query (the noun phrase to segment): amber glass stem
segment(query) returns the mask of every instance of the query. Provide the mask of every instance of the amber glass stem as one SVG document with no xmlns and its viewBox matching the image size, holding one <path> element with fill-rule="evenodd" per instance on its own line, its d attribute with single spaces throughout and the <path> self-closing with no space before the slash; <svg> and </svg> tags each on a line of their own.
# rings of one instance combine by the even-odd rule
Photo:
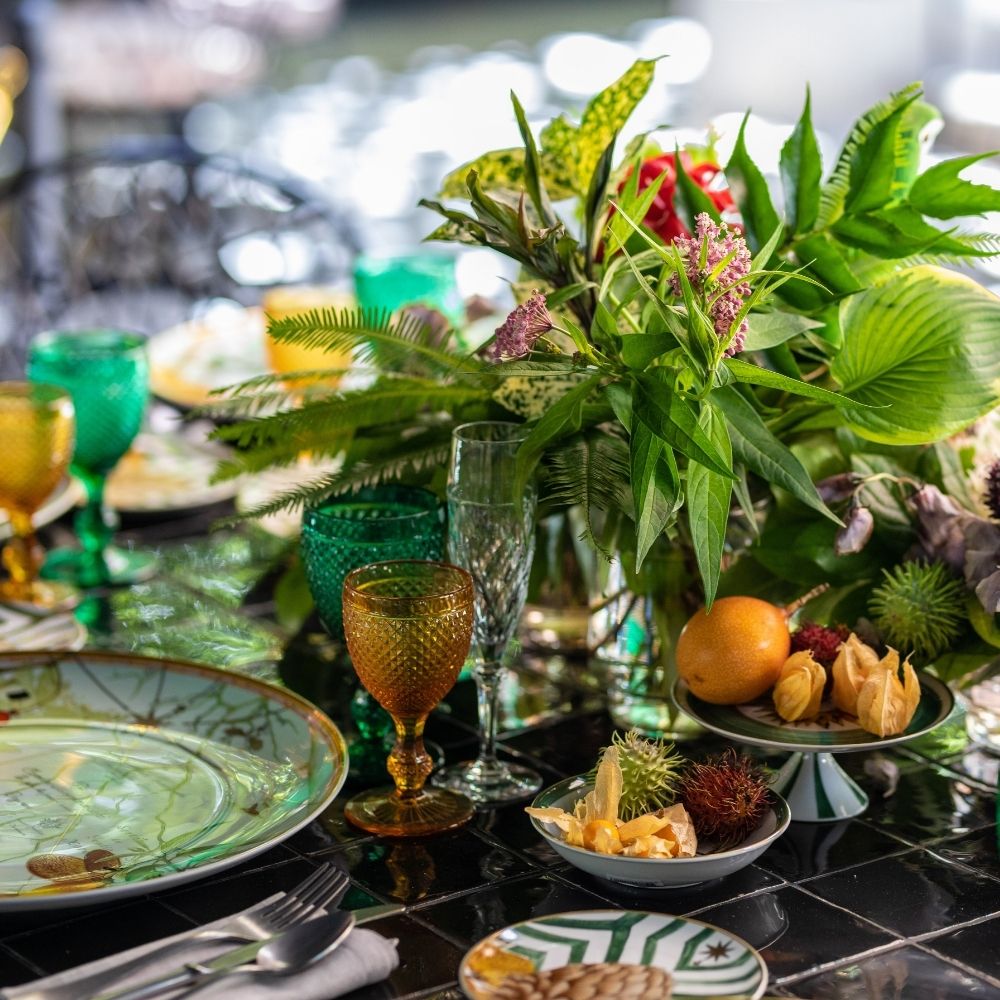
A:
<svg viewBox="0 0 1000 1000">
<path fill-rule="evenodd" d="M 16 587 L 24 590 L 26 597 L 30 591 L 31 584 L 37 579 L 41 562 L 41 555 L 36 539 L 31 515 L 23 511 L 10 510 L 8 514 L 12 532 L 11 536 L 3 549 L 2 558 L 3 565 Z"/>
<path fill-rule="evenodd" d="M 417 718 L 393 719 L 397 736 L 396 741 L 387 761 L 387 768 L 395 783 L 398 796 L 403 799 L 414 799 L 419 795 L 433 767 L 433 762 L 424 745 L 423 732 L 427 715 Z"/>
</svg>

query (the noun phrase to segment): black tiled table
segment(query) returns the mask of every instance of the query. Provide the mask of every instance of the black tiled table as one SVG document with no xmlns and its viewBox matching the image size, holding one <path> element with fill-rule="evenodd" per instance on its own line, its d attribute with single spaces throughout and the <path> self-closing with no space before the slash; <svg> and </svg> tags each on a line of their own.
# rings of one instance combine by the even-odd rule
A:
<svg viewBox="0 0 1000 1000">
<path fill-rule="evenodd" d="M 513 921 L 567 909 L 620 907 L 689 915 L 725 927 L 762 949 L 775 995 L 828 1000 L 959 1000 L 1000 996 L 1000 884 L 994 787 L 999 755 L 968 746 L 961 719 L 920 740 L 881 755 L 849 754 L 839 759 L 873 800 L 864 817 L 832 824 L 796 824 L 751 867 L 726 879 L 682 889 L 647 893 L 601 882 L 569 866 L 534 834 L 519 804 L 481 812 L 462 830 L 409 843 L 381 840 L 349 826 L 342 813 L 345 794 L 309 827 L 238 868 L 164 892 L 114 905 L 0 919 L 0 984 L 9 985 L 206 921 L 292 886 L 317 864 L 331 860 L 352 877 L 346 905 L 357 908 L 388 900 L 404 903 L 404 912 L 368 925 L 400 941 L 401 965 L 388 982 L 351 994 L 351 1000 L 459 1000 L 455 975 L 463 950 L 480 937 Z M 227 667 L 275 677 L 319 704 L 350 735 L 348 704 L 357 680 L 313 619 L 291 636 L 274 623 L 273 585 L 288 550 L 254 531 L 189 538 L 196 521 L 172 531 L 169 525 L 155 526 L 155 542 L 166 557 L 166 572 L 151 585 L 117 593 L 91 607 L 95 645 L 214 660 L 225 649 Z M 533 763 L 551 781 L 587 770 L 613 731 L 590 678 L 560 662 L 547 674 L 545 657 L 533 656 L 506 695 L 501 753 Z M 475 686 L 463 679 L 429 723 L 428 734 L 451 761 L 468 756 L 475 747 Z M 722 748 L 720 738 L 702 732 L 681 747 L 691 757 Z"/>
</svg>

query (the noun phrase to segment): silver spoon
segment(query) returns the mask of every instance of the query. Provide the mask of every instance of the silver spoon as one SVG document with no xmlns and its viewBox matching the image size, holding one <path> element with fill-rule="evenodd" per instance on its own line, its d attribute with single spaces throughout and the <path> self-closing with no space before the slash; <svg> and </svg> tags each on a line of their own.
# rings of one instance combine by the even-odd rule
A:
<svg viewBox="0 0 1000 1000">
<path fill-rule="evenodd" d="M 226 952 L 217 958 L 202 962 L 191 963 L 174 972 L 123 991 L 102 994 L 92 1000 L 145 1000 L 182 987 L 197 988 L 234 971 L 265 972 L 276 974 L 297 973 L 323 958 L 347 938 L 356 921 L 352 912 L 336 911 L 329 914 L 309 920 L 263 942 L 255 942 Z"/>
</svg>

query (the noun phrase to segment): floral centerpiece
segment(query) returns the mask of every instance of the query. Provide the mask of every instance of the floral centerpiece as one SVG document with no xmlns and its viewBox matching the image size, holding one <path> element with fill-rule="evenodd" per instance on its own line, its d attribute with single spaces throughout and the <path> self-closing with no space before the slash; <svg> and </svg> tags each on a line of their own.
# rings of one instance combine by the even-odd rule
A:
<svg viewBox="0 0 1000 1000">
<path fill-rule="evenodd" d="M 946 441 L 1000 404 L 1000 300 L 963 274 L 947 267 L 998 253 L 998 238 L 963 220 L 1000 208 L 1000 191 L 961 178 L 979 156 L 950 158 L 924 168 L 925 138 L 937 117 L 915 84 L 892 95 L 857 119 L 831 169 L 824 171 L 808 102 L 780 152 L 780 191 L 772 189 L 746 149 L 745 122 L 724 166 L 711 148 L 662 150 L 646 135 L 619 149 L 618 134 L 654 79 L 654 62 L 641 60 L 587 105 L 577 123 L 562 115 L 534 134 L 515 95 L 511 97 L 523 146 L 487 153 L 445 177 L 438 200 L 422 202 L 444 219 L 428 239 L 488 247 L 519 262 L 518 305 L 485 347 L 472 353 L 424 312 L 374 316 L 358 310 L 323 310 L 270 323 L 273 338 L 336 352 L 349 350 L 372 377 L 360 388 L 329 390 L 306 372 L 295 395 L 266 378 L 243 384 L 217 407 L 234 421 L 216 433 L 242 449 L 221 474 L 236 475 L 294 462 L 300 453 L 344 456 L 340 467 L 258 508 L 260 514 L 386 480 L 420 481 L 440 489 L 453 426 L 474 419 L 524 420 L 532 428 L 519 454 L 520 481 L 538 475 L 543 513 L 570 506 L 581 512 L 582 533 L 595 550 L 619 557 L 634 588 L 663 592 L 656 552 L 679 552 L 687 586 L 670 588 L 710 605 L 718 592 L 780 591 L 833 582 L 826 610 L 903 558 L 915 531 L 893 483 L 946 489 L 960 459 Z M 735 511 L 742 511 L 758 542 L 731 567 L 726 535 Z M 887 526 L 861 551 L 870 512 L 877 508 Z"/>
</svg>

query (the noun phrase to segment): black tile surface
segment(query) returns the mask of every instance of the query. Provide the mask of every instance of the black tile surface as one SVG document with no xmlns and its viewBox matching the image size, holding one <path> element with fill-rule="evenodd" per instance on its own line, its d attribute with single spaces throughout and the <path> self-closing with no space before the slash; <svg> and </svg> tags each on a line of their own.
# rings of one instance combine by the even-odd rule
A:
<svg viewBox="0 0 1000 1000">
<path fill-rule="evenodd" d="M 463 946 L 468 947 L 485 936 L 510 924 L 540 916 L 580 909 L 608 909 L 606 902 L 596 896 L 552 878 L 538 877 L 508 883 L 451 899 L 430 907 L 417 909 L 412 912 L 413 917 L 429 924 Z"/>
<path fill-rule="evenodd" d="M 669 889 L 647 890 L 626 886 L 595 878 L 572 867 L 559 871 L 556 876 L 626 909 L 639 909 L 679 915 L 691 913 L 742 896 L 780 885 L 782 880 L 756 866 L 752 865 L 725 878 L 713 880 L 696 885 Z"/>
<path fill-rule="evenodd" d="M 0 945 L 0 983 L 4 986 L 14 986 L 35 979 L 42 970 L 34 967 L 23 961 Z"/>
<path fill-rule="evenodd" d="M 373 841 L 349 847 L 334 854 L 317 856 L 344 865 L 358 884 L 383 898 L 408 904 L 421 902 L 528 873 L 534 870 L 533 866 L 510 852 L 480 838 L 467 829 L 454 833 L 405 841 Z"/>
<path fill-rule="evenodd" d="M 805 978 L 799 979 L 782 991 L 783 995 L 799 997 L 810 1000 L 996 1000 L 1000 992 L 997 986 L 912 945 L 896 949 Z"/>
<path fill-rule="evenodd" d="M 941 767 L 929 766 L 901 773 L 893 794 L 885 798 L 872 795 L 869 807 L 861 822 L 917 844 L 985 827 L 995 822 L 994 795 L 986 789 L 973 785 Z"/>
<path fill-rule="evenodd" d="M 860 914 L 880 925 L 905 936 L 922 935 L 1000 911 L 1000 882 L 988 876 L 974 872 L 921 849 L 808 881 L 806 888 L 822 898 Z"/>
<path fill-rule="evenodd" d="M 995 917 L 988 920 L 954 930 L 933 938 L 925 942 L 925 947 L 946 957 L 956 960 L 962 964 L 985 974 L 1000 982 L 1000 917 Z"/>
<path fill-rule="evenodd" d="M 940 763 L 949 770 L 959 773 L 985 785 L 996 787 L 1000 773 L 1000 752 L 995 752 L 974 746 L 970 746 L 962 753 L 954 757 L 946 757 Z"/>
<path fill-rule="evenodd" d="M 792 823 L 787 832 L 772 845 L 755 864 L 789 880 L 795 880 L 838 870 L 907 850 L 907 844 L 856 821 L 842 821 L 834 823 Z"/>
<path fill-rule="evenodd" d="M 741 937 L 760 951 L 774 980 L 806 972 L 813 967 L 867 952 L 893 942 L 895 936 L 852 914 L 828 904 L 792 886 L 722 904 L 700 912 L 697 919 L 719 926 Z"/>
<path fill-rule="evenodd" d="M 152 899 L 143 899 L 137 902 L 112 909 L 101 915 L 84 917 L 61 923 L 56 928 L 45 928 L 6 938 L 4 944 L 15 956 L 26 960 L 46 973 L 53 973 L 192 928 L 192 921 Z"/>
<path fill-rule="evenodd" d="M 941 857 L 964 864 L 1000 879 L 1000 831 L 995 826 L 985 828 L 958 838 L 935 844 L 932 851 Z"/>
</svg>

